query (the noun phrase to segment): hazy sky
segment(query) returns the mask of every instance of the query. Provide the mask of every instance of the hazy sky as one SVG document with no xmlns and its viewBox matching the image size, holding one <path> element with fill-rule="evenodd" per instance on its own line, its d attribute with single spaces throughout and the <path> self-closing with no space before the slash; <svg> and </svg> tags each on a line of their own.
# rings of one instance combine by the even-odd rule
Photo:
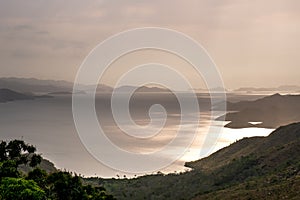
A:
<svg viewBox="0 0 300 200">
<path fill-rule="evenodd" d="M 110 36 L 126 29 L 150 26 L 155 26 L 174 29 L 192 37 L 205 47 L 219 68 L 226 86 L 230 88 L 236 88 L 244 86 L 260 86 L 267 87 L 288 84 L 300 84 L 300 38 L 300 0 L 191 0 L 187 1 L 171 0 L 167 1 L 159 0 L 101 0 L 0 0 L 0 76 L 35 77 L 45 79 L 63 79 L 72 81 L 81 63 L 87 54 L 100 42 Z"/>
</svg>

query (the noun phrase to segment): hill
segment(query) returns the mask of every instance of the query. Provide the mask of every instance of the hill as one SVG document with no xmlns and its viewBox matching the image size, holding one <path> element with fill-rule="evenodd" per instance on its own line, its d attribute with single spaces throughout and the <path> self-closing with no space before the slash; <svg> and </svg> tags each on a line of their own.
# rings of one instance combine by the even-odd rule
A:
<svg viewBox="0 0 300 200">
<path fill-rule="evenodd" d="M 5 102 L 17 100 L 30 100 L 34 99 L 34 96 L 20 93 L 7 89 L 0 89 L 0 102 Z"/>
<path fill-rule="evenodd" d="M 17 78 L 11 77 L 9 78 L 0 78 L 0 88 L 5 88 L 21 92 L 27 92 L 42 93 L 46 93 L 64 91 L 71 91 L 73 86 L 73 83 L 65 81 L 44 80 L 41 80 L 33 78 Z"/>
<path fill-rule="evenodd" d="M 28 93 L 27 94 L 18 92 L 8 89 L 0 89 L 0 103 L 3 103 L 11 101 L 22 100 L 33 100 L 37 98 L 50 98 L 53 96 L 45 95 L 35 95 Z"/>
<path fill-rule="evenodd" d="M 218 190 L 199 195 L 195 199 L 256 199 L 299 199 L 300 195 L 300 123 L 284 126 L 278 129 L 269 136 L 265 138 L 244 139 L 202 160 L 188 164 L 198 170 L 202 169 L 212 171 L 218 176 L 217 173 L 224 174 L 218 178 L 217 184 L 227 183 L 233 183 L 232 185 L 228 185 Z M 213 165 L 219 163 L 216 167 Z"/>
<path fill-rule="evenodd" d="M 265 156 L 264 160 L 273 160 L 274 164 L 278 166 L 281 156 L 278 154 L 283 154 L 283 150 L 287 152 L 290 148 L 296 153 L 300 144 L 300 123 L 297 123 L 282 127 L 281 127 L 272 133 L 267 137 L 259 137 L 245 138 L 229 146 L 222 149 L 208 157 L 194 162 L 186 163 L 186 166 L 204 171 L 213 171 L 217 169 L 230 163 L 232 160 L 252 155 Z M 283 155 L 283 160 L 284 159 L 292 159 L 293 154 L 289 154 L 289 157 Z M 295 158 L 300 158 L 300 156 L 294 154 Z"/>
<path fill-rule="evenodd" d="M 268 197 L 268 199 L 297 199 L 300 194 L 300 123 L 296 123 L 287 126 L 281 127 L 267 137 L 263 137 L 245 138 L 219 151 L 204 159 L 186 164 L 186 166 L 190 167 L 194 170 L 185 173 L 165 175 L 161 174 L 145 176 L 133 179 L 98 179 L 96 178 L 86 179 L 87 182 L 92 182 L 103 186 L 118 199 L 260 199 Z"/>
<path fill-rule="evenodd" d="M 227 102 L 227 109 L 234 112 L 231 112 L 226 115 L 226 121 L 231 121 L 231 123 L 227 124 L 226 127 L 233 128 L 259 127 L 264 128 L 274 128 L 296 122 L 300 121 L 300 95 L 285 95 L 276 94 L 253 101 L 243 101 L 236 103 Z M 248 122 L 263 122 L 259 124 L 252 124 Z"/>
<path fill-rule="evenodd" d="M 36 166 L 43 170 L 44 170 L 48 173 L 53 173 L 58 171 L 58 170 L 52 162 L 44 158 L 42 158 L 41 163 Z M 22 173 L 27 174 L 31 171 L 35 169 L 27 165 L 22 165 L 18 167 L 18 171 L 19 169 Z"/>
</svg>

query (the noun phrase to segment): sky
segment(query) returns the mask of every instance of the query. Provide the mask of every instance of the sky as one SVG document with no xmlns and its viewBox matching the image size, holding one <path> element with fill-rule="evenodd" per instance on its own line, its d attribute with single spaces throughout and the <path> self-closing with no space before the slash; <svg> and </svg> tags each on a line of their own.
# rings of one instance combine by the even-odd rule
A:
<svg viewBox="0 0 300 200">
<path fill-rule="evenodd" d="M 300 0 L 191 0 L 187 1 L 171 0 L 66 0 L 0 0 L 0 77 L 34 77 L 42 79 L 49 79 L 73 81 L 80 66 L 84 59 L 94 47 L 107 38 L 122 31 L 134 28 L 151 27 L 159 27 L 173 29 L 183 33 L 193 38 L 205 48 L 218 67 L 226 87 L 233 89 L 246 86 L 259 87 L 275 87 L 281 85 L 300 85 L 300 54 Z M 115 74 L 119 74 L 120 69 L 116 68 L 102 80 L 107 84 L 114 84 L 110 81 L 116 79 Z M 153 52 L 147 57 L 147 52 L 143 52 L 143 56 L 139 55 L 138 58 L 145 57 L 157 59 L 164 56 L 155 56 Z M 128 65 L 129 61 L 125 59 L 118 65 Z M 186 66 L 182 65 L 183 72 Z"/>
</svg>

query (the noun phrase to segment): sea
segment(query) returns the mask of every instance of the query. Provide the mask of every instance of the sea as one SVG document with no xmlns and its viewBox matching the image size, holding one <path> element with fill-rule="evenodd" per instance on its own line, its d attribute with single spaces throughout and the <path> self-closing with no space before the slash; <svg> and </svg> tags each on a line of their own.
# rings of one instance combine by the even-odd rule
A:
<svg viewBox="0 0 300 200">
<path fill-rule="evenodd" d="M 131 152 L 139 154 L 147 154 L 163 149 L 176 135 L 179 129 L 183 127 L 184 133 L 182 137 L 182 141 L 192 138 L 192 142 L 188 147 L 185 142 L 177 143 L 173 150 L 183 152 L 180 157 L 166 166 L 150 171 L 144 172 L 124 171 L 121 169 L 116 169 L 101 161 L 94 156 L 90 150 L 82 140 L 82 137 L 89 137 L 89 130 L 83 133 L 77 130 L 75 124 L 72 111 L 72 95 L 56 95 L 51 98 L 41 98 L 33 100 L 14 101 L 5 103 L 0 103 L 0 140 L 4 140 L 21 139 L 36 146 L 39 153 L 45 158 L 53 162 L 58 169 L 75 172 L 85 177 L 89 177 L 94 176 L 106 178 L 127 177 L 132 177 L 161 172 L 166 173 L 180 173 L 191 169 L 184 167 L 185 162 L 195 161 L 211 154 L 245 137 L 262 136 L 268 136 L 274 129 L 252 128 L 234 129 L 224 128 L 225 122 L 217 122 L 211 115 L 210 96 L 207 94 L 198 94 L 199 108 L 199 112 L 190 111 L 193 120 L 185 121 L 183 125 L 181 122 L 182 117 L 179 103 L 174 96 L 166 94 L 139 94 L 130 99 L 129 108 L 132 119 L 138 126 L 147 126 L 151 121 L 151 116 L 149 112 L 151 105 L 158 104 L 165 108 L 166 113 L 166 117 L 164 125 L 157 134 L 147 137 L 142 137 L 147 128 L 140 131 L 141 138 L 135 138 L 125 133 L 118 126 L 112 114 L 111 110 L 110 95 L 98 94 L 95 99 L 95 110 L 97 114 L 99 124 L 103 129 L 104 134 L 115 146 L 127 152 Z M 235 102 L 243 100 L 254 100 L 262 97 L 264 95 L 244 94 L 229 94 L 227 97 L 229 101 Z M 118 158 L 118 155 L 110 155 L 110 152 L 105 152 L 105 148 L 101 142 L 94 139 L 94 145 L 98 151 L 113 159 Z M 173 156 L 167 155 L 173 152 L 168 150 L 168 153 L 163 153 L 159 154 L 159 159 L 166 160 Z M 204 140 L 212 134 L 216 138 L 212 143 L 206 144 Z M 83 102 L 85 97 L 84 94 L 77 94 L 82 96 Z M 126 158 L 122 157 L 124 163 L 126 163 Z M 185 101 L 189 101 L 189 96 L 187 96 Z"/>
</svg>

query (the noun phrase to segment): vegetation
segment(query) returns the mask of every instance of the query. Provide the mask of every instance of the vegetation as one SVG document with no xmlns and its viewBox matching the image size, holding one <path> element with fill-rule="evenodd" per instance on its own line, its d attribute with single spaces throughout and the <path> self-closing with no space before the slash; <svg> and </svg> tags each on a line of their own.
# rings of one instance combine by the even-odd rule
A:
<svg viewBox="0 0 300 200">
<path fill-rule="evenodd" d="M 26 180 L 22 178 L 14 178 L 6 177 L 1 179 L 0 192 L 1 199 L 24 199 L 41 200 L 46 199 L 46 195 L 45 193 L 34 181 L 30 180 Z"/>
<path fill-rule="evenodd" d="M 223 149 L 204 159 L 186 164 L 193 171 L 177 174 L 165 175 L 161 173 L 130 179 L 121 179 L 83 178 L 68 172 L 59 171 L 48 173 L 37 167 L 41 159 L 40 155 L 35 154 L 35 148 L 21 141 L 15 140 L 8 143 L 4 142 L 0 143 L 0 199 L 62 199 L 66 200 L 81 199 L 85 200 L 110 199 L 148 199 L 168 199 L 172 200 L 177 199 L 258 199 L 299 199 L 300 193 L 300 122 L 279 128 L 268 137 L 245 138 Z M 17 170 L 19 165 L 30 165 L 34 168 L 26 175 Z M 114 194 L 112 196 L 106 193 Z"/>
<path fill-rule="evenodd" d="M 185 164 L 194 170 L 185 173 L 165 175 L 161 174 L 146 176 L 133 179 L 85 179 L 86 182 L 97 184 L 106 188 L 108 192 L 112 194 L 118 199 L 192 199 L 299 199 L 300 193 L 300 123 L 279 128 L 268 137 L 245 138 L 225 148 L 202 160 Z"/>
<path fill-rule="evenodd" d="M 89 185 L 84 185 L 81 178 L 75 174 L 59 171 L 53 173 L 49 173 L 37 167 L 42 162 L 42 157 L 35 153 L 36 149 L 34 146 L 27 144 L 23 141 L 19 140 L 14 140 L 9 142 L 2 141 L 0 144 L 0 200 L 43 200 L 47 199 L 62 200 L 102 200 L 104 199 L 109 200 L 114 199 L 113 196 L 107 194 L 103 187 L 93 187 Z M 26 174 L 24 174 L 20 171 L 18 169 L 21 165 L 30 166 L 33 170 Z"/>
</svg>

